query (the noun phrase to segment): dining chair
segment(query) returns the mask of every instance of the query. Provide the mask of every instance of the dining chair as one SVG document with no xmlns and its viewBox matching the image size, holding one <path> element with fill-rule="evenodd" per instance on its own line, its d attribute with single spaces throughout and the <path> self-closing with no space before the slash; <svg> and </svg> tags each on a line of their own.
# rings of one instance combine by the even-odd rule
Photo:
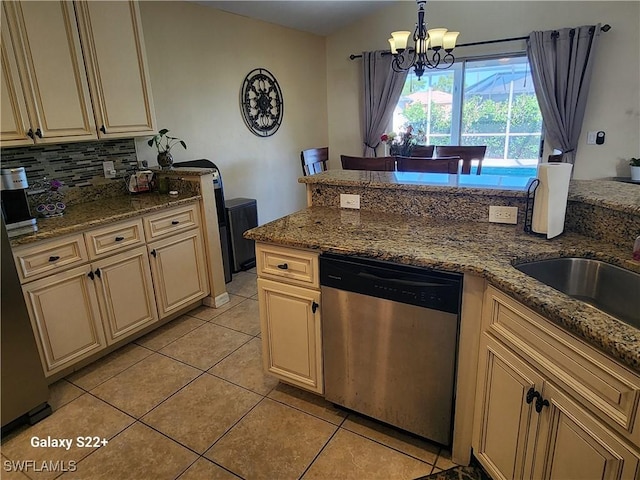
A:
<svg viewBox="0 0 640 480">
<path fill-rule="evenodd" d="M 461 158 L 457 156 L 454 156 L 441 158 L 423 157 L 408 157 L 398 156 L 396 159 L 396 169 L 400 172 L 417 172 L 440 173 L 456 174 L 458 171 L 458 165 Z"/>
<path fill-rule="evenodd" d="M 307 176 L 322 172 L 327 170 L 328 152 L 328 147 L 323 147 L 319 148 L 314 148 L 301 151 L 301 160 L 303 175 Z"/>
<path fill-rule="evenodd" d="M 411 150 L 410 157 L 422 157 L 424 158 L 433 157 L 435 145 L 415 145 Z"/>
<path fill-rule="evenodd" d="M 481 146 L 436 146 L 435 151 L 436 157 L 459 156 L 463 162 L 461 172 L 463 174 L 470 174 L 471 172 L 472 160 L 478 160 L 478 165 L 476 174 L 480 176 L 482 164 L 486 151 L 487 145 Z"/>
<path fill-rule="evenodd" d="M 395 157 L 356 157 L 344 155 L 341 155 L 342 168 L 346 170 L 357 170 L 380 171 L 395 171 Z"/>
</svg>

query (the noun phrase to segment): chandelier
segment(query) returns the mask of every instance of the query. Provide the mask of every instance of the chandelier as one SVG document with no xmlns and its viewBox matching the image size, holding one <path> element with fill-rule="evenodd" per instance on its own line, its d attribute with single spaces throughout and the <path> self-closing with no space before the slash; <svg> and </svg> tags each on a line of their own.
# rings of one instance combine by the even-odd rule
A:
<svg viewBox="0 0 640 480">
<path fill-rule="evenodd" d="M 426 0 L 416 0 L 418 7 L 418 19 L 413 36 L 414 47 L 408 47 L 407 45 L 411 31 L 400 31 L 392 32 L 389 42 L 393 56 L 392 67 L 395 72 L 404 72 L 413 67 L 416 76 L 419 80 L 427 69 L 447 69 L 454 63 L 455 59 L 452 53 L 456 43 L 459 32 L 450 32 L 445 28 L 426 29 L 426 24 L 424 20 Z"/>
</svg>

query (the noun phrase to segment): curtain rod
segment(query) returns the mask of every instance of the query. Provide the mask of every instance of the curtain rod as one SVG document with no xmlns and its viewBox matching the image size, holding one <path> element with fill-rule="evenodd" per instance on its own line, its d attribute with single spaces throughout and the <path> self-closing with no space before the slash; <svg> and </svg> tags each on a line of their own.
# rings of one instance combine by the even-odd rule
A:
<svg viewBox="0 0 640 480">
<path fill-rule="evenodd" d="M 526 40 L 530 37 L 526 36 L 520 37 L 515 37 L 493 40 L 483 41 L 464 44 L 456 45 L 456 48 L 461 47 L 482 45 L 522 40 Z M 362 58 L 362 54 L 352 54 L 348 57 L 351 61 L 357 58 Z M 601 31 L 608 32 L 612 27 L 608 24 L 606 24 L 601 27 Z M 391 54 L 391 52 L 383 51 L 381 55 L 387 55 Z"/>
</svg>

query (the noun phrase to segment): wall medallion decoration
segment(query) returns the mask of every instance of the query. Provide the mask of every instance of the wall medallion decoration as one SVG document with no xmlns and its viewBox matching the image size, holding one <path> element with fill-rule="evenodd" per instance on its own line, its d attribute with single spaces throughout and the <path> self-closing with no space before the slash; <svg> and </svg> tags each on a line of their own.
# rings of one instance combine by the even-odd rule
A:
<svg viewBox="0 0 640 480">
<path fill-rule="evenodd" d="M 273 135 L 278 129 L 282 123 L 284 107 L 281 89 L 275 77 L 267 70 L 263 68 L 258 68 L 251 71 L 244 79 L 240 94 L 240 105 L 243 119 L 248 128 L 257 136 L 266 137 Z"/>
</svg>

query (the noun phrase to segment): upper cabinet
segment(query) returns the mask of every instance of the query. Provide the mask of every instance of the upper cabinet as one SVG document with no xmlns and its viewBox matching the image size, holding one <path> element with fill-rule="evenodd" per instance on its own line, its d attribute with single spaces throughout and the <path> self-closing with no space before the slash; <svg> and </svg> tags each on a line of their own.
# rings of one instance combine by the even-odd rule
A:
<svg viewBox="0 0 640 480">
<path fill-rule="evenodd" d="M 134 2 L 105 2 L 36 1 L 32 2 L 3 2 L 2 47 L 2 105 L 11 105 L 11 110 L 3 108 L 0 142 L 2 146 L 65 142 L 153 134 L 156 127 L 138 5 Z"/>
<path fill-rule="evenodd" d="M 92 2 L 76 2 L 76 11 L 85 57 L 89 82 L 93 97 L 95 117 L 99 138 L 109 138 L 127 136 L 154 134 L 156 130 L 155 119 L 139 9 L 137 2 L 130 1 Z"/>
<path fill-rule="evenodd" d="M 73 5 L 69 2 L 39 2 L 2 2 L 7 25 L 3 24 L 3 54 L 5 50 L 4 39 L 10 34 L 13 52 L 6 50 L 7 56 L 14 54 L 17 71 L 12 72 L 13 89 L 20 84 L 26 103 L 28 126 L 21 141 L 15 141 L 15 127 L 10 124 L 5 126 L 3 113 L 2 136 L 4 146 L 5 129 L 15 144 L 52 143 L 62 141 L 72 141 L 97 139 L 97 135 L 82 52 Z M 3 71 L 3 83 L 6 76 Z"/>
</svg>

